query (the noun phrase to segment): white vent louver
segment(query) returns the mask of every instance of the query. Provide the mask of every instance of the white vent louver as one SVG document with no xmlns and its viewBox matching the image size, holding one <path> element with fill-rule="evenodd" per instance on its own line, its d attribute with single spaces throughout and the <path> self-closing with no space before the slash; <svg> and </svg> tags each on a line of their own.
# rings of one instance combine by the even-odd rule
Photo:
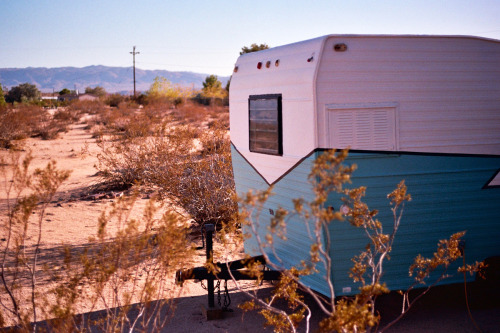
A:
<svg viewBox="0 0 500 333">
<path fill-rule="evenodd" d="M 328 113 L 328 123 L 329 147 L 341 149 L 348 147 L 352 149 L 363 150 L 393 151 L 397 149 L 396 110 L 396 106 L 372 106 L 368 105 L 360 106 L 330 105 L 327 107 Z"/>
</svg>

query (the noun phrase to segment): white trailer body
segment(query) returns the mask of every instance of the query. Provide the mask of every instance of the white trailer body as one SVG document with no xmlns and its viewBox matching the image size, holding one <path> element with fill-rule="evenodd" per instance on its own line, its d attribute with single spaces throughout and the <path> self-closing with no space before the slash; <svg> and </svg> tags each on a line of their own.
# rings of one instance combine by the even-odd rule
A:
<svg viewBox="0 0 500 333">
<path fill-rule="evenodd" d="M 358 167 L 353 179 L 353 185 L 368 185 L 367 202 L 380 211 L 380 217 L 390 219 L 388 204 L 382 199 L 401 179 L 405 179 L 414 200 L 408 205 L 401 229 L 398 244 L 404 249 L 396 250 L 388 267 L 389 285 L 392 289 L 408 286 L 407 268 L 415 256 L 424 249 L 432 250 L 439 239 L 446 238 L 453 232 L 467 230 L 466 243 L 470 259 L 482 260 L 489 256 L 500 254 L 500 175 L 500 41 L 466 36 L 382 36 L 332 35 L 239 56 L 230 85 L 230 119 L 233 162 L 237 192 L 242 194 L 251 189 L 264 189 L 274 183 L 276 195 L 268 204 L 271 212 L 278 206 L 292 208 L 291 199 L 297 197 L 311 198 L 312 194 L 307 178 L 311 164 L 322 150 L 351 148 L 348 163 L 356 163 Z M 347 273 L 351 257 L 364 247 L 366 240 L 353 229 L 344 226 L 330 230 L 335 239 L 330 250 L 334 261 L 333 279 L 340 295 L 355 292 Z M 289 221 L 289 243 L 277 244 L 277 252 L 291 265 L 307 257 L 310 241 L 299 221 Z M 317 290 L 324 292 L 320 273 L 305 280 Z M 251 254 L 259 254 L 253 238 L 245 242 L 245 250 Z M 332 198 L 332 207 L 339 208 L 339 198 Z"/>
</svg>

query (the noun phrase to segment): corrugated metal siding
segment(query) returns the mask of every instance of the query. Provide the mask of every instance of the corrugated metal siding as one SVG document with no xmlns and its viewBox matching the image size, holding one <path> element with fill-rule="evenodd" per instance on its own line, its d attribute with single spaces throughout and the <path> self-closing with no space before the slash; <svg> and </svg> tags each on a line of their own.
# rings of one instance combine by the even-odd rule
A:
<svg viewBox="0 0 500 333">
<path fill-rule="evenodd" d="M 445 37 L 387 37 L 365 36 L 352 37 L 332 36 L 326 41 L 317 77 L 318 137 L 320 147 L 328 147 L 325 104 L 399 102 L 398 112 L 399 122 L 399 147 L 403 151 L 484 154 L 500 154 L 500 43 L 473 38 Z M 333 52 L 333 45 L 340 42 L 346 43 L 348 47 L 347 52 Z"/>
<path fill-rule="evenodd" d="M 269 212 L 269 208 L 275 210 L 279 207 L 285 208 L 292 213 L 294 209 L 292 199 L 301 197 L 307 200 L 311 200 L 313 196 L 311 186 L 307 180 L 313 162 L 316 154 L 313 154 L 276 184 L 273 190 L 275 194 L 269 198 L 258 217 L 260 226 L 259 234 L 263 237 L 267 234 L 267 227 L 272 216 Z M 306 227 L 302 220 L 291 215 L 287 220 L 287 239 L 285 242 L 275 237 L 275 247 L 277 255 L 281 258 L 287 267 L 294 265 L 299 266 L 301 260 L 307 260 L 309 257 L 310 246 L 312 242 L 308 235 Z M 263 190 L 267 189 L 267 185 L 256 172 L 242 157 L 233 147 L 232 153 L 233 167 L 237 193 L 241 196 L 251 189 L 256 190 Z M 303 282 L 312 287 L 313 289 L 326 294 L 329 293 L 324 279 L 325 273 L 324 267 L 319 264 L 320 273 L 309 276 L 303 278 Z M 245 239 L 245 252 L 251 255 L 256 255 L 260 254 L 255 238 Z M 272 253 L 268 254 L 272 257 Z"/>
<path fill-rule="evenodd" d="M 384 279 L 390 289 L 406 289 L 413 281 L 408 275 L 408 269 L 418 253 L 430 257 L 435 250 L 439 239 L 446 239 L 454 233 L 466 230 L 466 253 L 467 261 L 484 260 L 487 256 L 500 255 L 500 217 L 499 213 L 500 201 L 500 189 L 482 189 L 483 185 L 492 177 L 500 163 L 500 158 L 406 155 L 381 155 L 377 157 L 352 152 L 347 162 L 357 164 L 358 168 L 354 175 L 352 186 L 367 186 L 366 201 L 372 209 L 379 209 L 378 219 L 384 224 L 385 231 L 389 232 L 393 222 L 392 215 L 386 195 L 392 191 L 400 180 L 404 179 L 413 200 L 406 205 L 401 225 L 394 244 L 391 260 L 386 263 Z M 333 224 L 331 228 L 333 243 L 331 251 L 334 262 L 334 282 L 339 294 L 344 286 L 354 286 L 348 275 L 348 270 L 352 265 L 350 259 L 360 251 L 367 243 L 364 233 L 345 222 Z M 331 201 L 332 206 L 341 205 L 338 197 L 332 196 Z M 463 277 L 459 276 L 445 282 L 459 282 Z"/>
<path fill-rule="evenodd" d="M 385 230 L 389 231 L 393 221 L 387 196 L 401 180 L 405 180 L 413 200 L 407 204 L 390 260 L 386 262 L 384 280 L 391 289 L 405 289 L 413 282 L 408 275 L 408 269 L 417 254 L 431 256 L 439 240 L 448 238 L 453 233 L 466 230 L 466 254 L 468 262 L 484 259 L 489 256 L 500 255 L 500 188 L 482 189 L 483 185 L 494 175 L 500 162 L 500 158 L 447 156 L 437 156 L 361 153 L 351 153 L 345 164 L 355 163 L 358 167 L 349 187 L 367 186 L 366 201 L 372 209 L 379 209 L 378 219 L 384 223 Z M 337 295 L 357 293 L 357 287 L 347 275 L 352 265 L 351 258 L 359 253 L 368 242 L 364 233 L 345 221 L 332 223 L 330 230 L 332 236 L 333 280 Z M 268 210 L 280 206 L 293 211 L 292 199 L 301 197 L 307 200 L 312 199 L 312 190 L 306 179 L 317 152 L 275 184 L 274 195 L 267 202 L 260 217 L 262 236 L 266 233 L 266 227 L 271 217 Z M 296 264 L 308 257 L 310 244 L 304 224 L 300 219 L 293 218 L 287 221 L 287 242 L 277 241 L 275 245 L 279 256 L 289 265 Z M 264 190 L 268 186 L 252 167 L 233 149 L 233 163 L 237 192 L 241 195 L 251 189 Z M 305 283 L 320 293 L 328 294 L 328 289 L 324 279 L 325 271 L 303 279 Z M 255 239 L 245 241 L 245 251 L 253 255 L 260 254 L 255 249 Z M 338 209 L 341 203 L 337 194 L 329 197 L 329 204 Z M 345 287 L 351 287 L 352 292 L 346 294 L 341 290 Z M 445 282 L 458 282 L 462 277 L 458 276 Z"/>
</svg>

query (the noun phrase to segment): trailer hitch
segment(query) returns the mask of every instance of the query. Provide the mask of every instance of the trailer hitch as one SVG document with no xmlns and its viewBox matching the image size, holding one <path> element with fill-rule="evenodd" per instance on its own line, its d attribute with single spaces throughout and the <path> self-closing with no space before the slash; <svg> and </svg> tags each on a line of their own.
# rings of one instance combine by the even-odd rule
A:
<svg viewBox="0 0 500 333">
<path fill-rule="evenodd" d="M 225 292 L 225 298 L 222 310 L 227 311 L 230 303 L 229 294 L 227 288 L 227 280 L 255 280 L 259 278 L 262 280 L 279 280 L 281 273 L 275 270 L 269 270 L 263 269 L 257 273 L 246 268 L 248 264 L 255 262 L 265 265 L 266 263 L 264 256 L 257 256 L 246 259 L 232 261 L 227 263 L 213 262 L 213 234 L 216 227 L 212 224 L 204 224 L 206 253 L 206 266 L 178 270 L 176 273 L 176 283 L 180 285 L 185 281 L 190 279 L 202 281 L 203 287 L 203 279 L 207 281 L 206 289 L 208 294 L 208 310 L 204 311 L 208 320 L 218 318 L 220 318 L 220 314 L 215 314 L 214 311 L 218 313 L 219 310 L 215 309 L 215 290 L 218 291 L 220 305 L 221 280 L 224 280 Z M 206 267 L 215 267 L 210 270 Z M 217 281 L 217 285 L 213 284 Z"/>
</svg>

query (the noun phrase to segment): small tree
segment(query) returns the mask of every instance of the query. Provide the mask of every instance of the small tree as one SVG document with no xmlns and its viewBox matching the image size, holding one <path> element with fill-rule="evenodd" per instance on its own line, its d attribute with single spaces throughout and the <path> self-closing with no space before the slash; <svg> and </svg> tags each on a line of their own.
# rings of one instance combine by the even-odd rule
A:
<svg viewBox="0 0 500 333">
<path fill-rule="evenodd" d="M 95 88 L 87 87 L 85 89 L 85 93 L 87 94 L 91 94 L 99 97 L 103 97 L 106 95 L 106 91 L 103 87 L 99 86 L 93 87 Z"/>
<path fill-rule="evenodd" d="M 71 91 L 69 89 L 65 88 L 63 89 L 59 92 L 60 97 L 61 96 L 66 95 L 71 93 Z"/>
<path fill-rule="evenodd" d="M 182 88 L 178 85 L 172 83 L 164 77 L 155 77 L 154 81 L 150 88 L 146 93 L 149 101 L 158 102 L 164 101 L 170 103 L 177 105 L 181 103 L 183 99 L 188 97 L 191 95 L 191 91 Z"/>
<path fill-rule="evenodd" d="M 262 50 L 268 49 L 270 47 L 266 44 L 258 44 L 254 43 L 249 46 L 250 47 L 245 46 L 241 48 L 240 55 L 242 55 L 248 53 L 256 52 Z"/>
<path fill-rule="evenodd" d="M 120 103 L 124 102 L 125 101 L 125 97 L 119 93 L 115 93 L 107 96 L 106 101 L 105 103 L 112 107 L 118 107 Z"/>
<path fill-rule="evenodd" d="M 204 97 L 211 99 L 211 104 L 214 105 L 215 99 L 218 98 L 223 98 L 227 96 L 227 91 L 222 88 L 222 83 L 217 79 L 219 78 L 215 75 L 211 75 L 206 77 L 205 81 L 203 83 L 203 87 L 202 91 Z"/>
<path fill-rule="evenodd" d="M 6 96 L 6 101 L 10 103 L 19 102 L 31 102 L 36 101 L 40 99 L 41 93 L 35 85 L 27 83 L 23 83 L 10 89 Z"/>
<path fill-rule="evenodd" d="M 0 109 L 5 107 L 6 105 L 5 97 L 4 94 L 3 89 L 0 83 Z"/>
</svg>

